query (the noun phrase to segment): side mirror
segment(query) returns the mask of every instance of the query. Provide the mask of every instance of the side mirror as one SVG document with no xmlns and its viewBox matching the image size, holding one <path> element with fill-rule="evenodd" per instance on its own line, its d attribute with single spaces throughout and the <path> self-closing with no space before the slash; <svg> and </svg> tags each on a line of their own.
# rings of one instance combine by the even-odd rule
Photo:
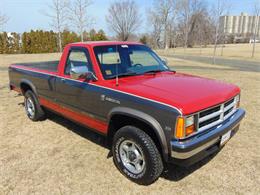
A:
<svg viewBox="0 0 260 195">
<path fill-rule="evenodd" d="M 163 58 L 162 61 L 164 65 L 168 66 L 168 60 L 165 58 Z"/>
<path fill-rule="evenodd" d="M 93 72 L 89 71 L 87 67 L 85 66 L 77 66 L 79 67 L 75 67 L 71 68 L 70 73 L 71 78 L 76 80 L 77 79 L 95 80 L 94 81 L 98 80 L 96 76 L 95 76 Z"/>
</svg>

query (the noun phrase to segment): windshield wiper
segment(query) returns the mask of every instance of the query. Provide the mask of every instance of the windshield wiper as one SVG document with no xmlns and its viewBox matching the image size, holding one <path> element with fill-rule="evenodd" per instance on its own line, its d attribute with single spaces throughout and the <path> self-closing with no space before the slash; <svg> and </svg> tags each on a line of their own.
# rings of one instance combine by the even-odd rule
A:
<svg viewBox="0 0 260 195">
<path fill-rule="evenodd" d="M 174 71 L 169 69 L 163 70 L 158 69 L 156 70 L 150 70 L 143 73 L 144 74 L 154 74 L 160 72 L 165 72 L 167 71 L 172 72 L 176 72 Z"/>
<path fill-rule="evenodd" d="M 127 73 L 122 73 L 115 75 L 110 76 L 107 78 L 112 79 L 118 77 L 132 76 L 137 75 L 137 73 L 135 72 L 125 72 Z"/>
<path fill-rule="evenodd" d="M 151 73 L 154 74 L 152 73 L 162 72 L 164 70 L 150 70 L 145 72 L 142 74 L 147 74 Z"/>
</svg>

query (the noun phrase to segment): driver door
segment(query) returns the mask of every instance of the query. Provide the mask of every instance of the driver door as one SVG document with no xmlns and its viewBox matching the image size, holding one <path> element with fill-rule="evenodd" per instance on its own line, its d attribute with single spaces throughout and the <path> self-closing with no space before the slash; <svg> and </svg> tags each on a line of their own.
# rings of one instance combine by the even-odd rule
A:
<svg viewBox="0 0 260 195">
<path fill-rule="evenodd" d="M 78 79 L 74 79 L 70 76 L 70 72 L 72 68 L 77 67 L 88 70 L 89 71 L 93 71 L 93 69 L 88 50 L 86 48 L 76 47 L 72 47 L 68 55 L 66 63 L 64 70 L 64 77 L 58 77 L 56 81 L 57 103 L 64 107 L 74 111 L 86 114 L 95 115 L 95 110 L 99 107 L 98 103 L 99 97 L 97 93 L 93 88 L 94 87 L 88 83 L 92 81 L 85 81 Z"/>
</svg>

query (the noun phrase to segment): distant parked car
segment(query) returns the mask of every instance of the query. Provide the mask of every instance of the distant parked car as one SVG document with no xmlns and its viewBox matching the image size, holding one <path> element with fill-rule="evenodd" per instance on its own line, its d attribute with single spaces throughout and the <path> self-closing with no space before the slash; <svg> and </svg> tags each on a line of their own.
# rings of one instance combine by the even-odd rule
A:
<svg viewBox="0 0 260 195">
<path fill-rule="evenodd" d="M 260 41 L 259 39 L 253 40 L 255 39 L 251 39 L 250 38 L 249 43 L 255 43 L 253 42 L 259 43 Z"/>
</svg>

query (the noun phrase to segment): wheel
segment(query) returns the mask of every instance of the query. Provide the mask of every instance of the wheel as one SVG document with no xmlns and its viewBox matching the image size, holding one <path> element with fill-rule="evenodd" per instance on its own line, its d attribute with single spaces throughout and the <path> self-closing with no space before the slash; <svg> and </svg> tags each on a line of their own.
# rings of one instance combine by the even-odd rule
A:
<svg viewBox="0 0 260 195">
<path fill-rule="evenodd" d="M 32 121 L 36 121 L 43 120 L 45 118 L 45 114 L 43 109 L 41 107 L 36 96 L 31 90 L 27 90 L 24 96 L 24 100 L 25 110 L 27 115 Z"/>
<path fill-rule="evenodd" d="M 112 149 L 113 155 L 113 159 L 116 166 L 120 171 L 124 175 L 131 180 L 139 184 L 144 185 L 148 185 L 152 183 L 158 179 L 163 170 L 163 163 L 159 152 L 155 144 L 151 138 L 143 131 L 133 126 L 125 126 L 118 130 L 114 136 Z"/>
</svg>

